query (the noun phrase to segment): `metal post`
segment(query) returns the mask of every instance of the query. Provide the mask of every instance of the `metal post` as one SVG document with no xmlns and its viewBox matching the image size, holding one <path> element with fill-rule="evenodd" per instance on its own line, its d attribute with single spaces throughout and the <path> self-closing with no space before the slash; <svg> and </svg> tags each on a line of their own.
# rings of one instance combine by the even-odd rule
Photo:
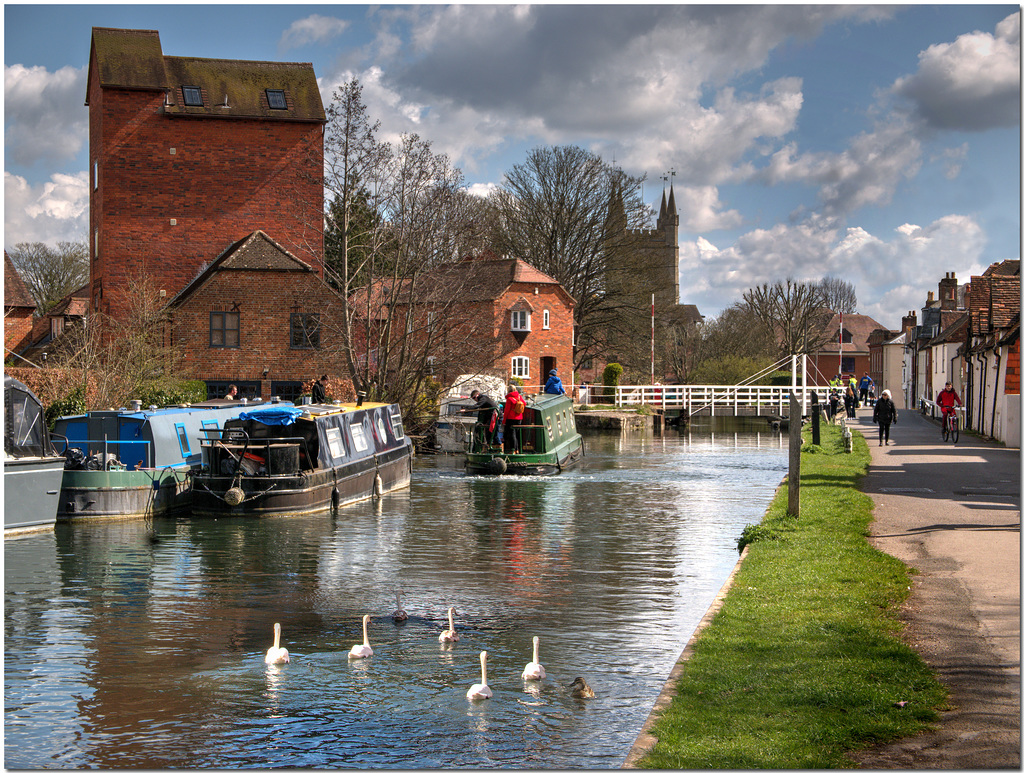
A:
<svg viewBox="0 0 1024 773">
<path fill-rule="evenodd" d="M 812 391 L 811 396 L 812 433 L 812 444 L 820 446 L 820 408 L 818 395 L 816 391 Z"/>
</svg>

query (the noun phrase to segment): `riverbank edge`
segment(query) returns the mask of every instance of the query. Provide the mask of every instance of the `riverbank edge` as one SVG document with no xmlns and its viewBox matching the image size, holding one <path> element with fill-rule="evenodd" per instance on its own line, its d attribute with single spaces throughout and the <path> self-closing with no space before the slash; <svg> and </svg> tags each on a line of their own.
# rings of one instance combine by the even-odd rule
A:
<svg viewBox="0 0 1024 773">
<path fill-rule="evenodd" d="M 658 740 L 650 731 L 665 710 L 671 703 L 676 693 L 677 683 L 682 676 L 687 662 L 691 659 L 694 646 L 705 629 L 710 626 L 723 604 L 749 551 L 749 546 L 745 546 L 732 570 L 690 637 L 681 654 L 677 660 L 648 717 L 641 729 L 622 766 L 623 769 L 637 769 L 637 762 L 645 755 L 654 748 Z M 773 500 L 778 493 L 777 488 Z M 780 487 L 785 484 L 785 478 Z"/>
</svg>

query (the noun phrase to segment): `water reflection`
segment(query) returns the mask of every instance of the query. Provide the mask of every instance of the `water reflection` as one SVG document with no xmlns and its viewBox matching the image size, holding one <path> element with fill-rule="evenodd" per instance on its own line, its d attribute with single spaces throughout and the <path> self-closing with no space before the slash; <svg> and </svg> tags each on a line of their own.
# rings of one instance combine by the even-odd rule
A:
<svg viewBox="0 0 1024 773">
<path fill-rule="evenodd" d="M 745 524 L 758 520 L 785 471 L 785 438 L 735 432 L 722 436 L 677 435 L 588 438 L 586 463 L 563 475 L 542 479 L 466 477 L 457 459 L 419 458 L 411 489 L 331 514 L 290 518 L 127 521 L 87 526 L 58 525 L 54 533 L 5 542 L 5 753 L 8 767 L 619 767 L 681 649 L 736 560 L 735 540 Z M 467 702 L 466 690 L 479 679 L 479 652 L 486 648 L 492 700 Z M 547 678 L 538 684 L 520 679 L 538 634 Z M 280 667 L 263 664 L 276 621 L 292 661 Z M 372 658 L 349 661 L 348 648 L 362 641 L 362 614 L 369 614 Z M 587 702 L 573 699 L 567 685 L 582 674 L 599 695 Z M 460 642 L 446 646 L 437 641 L 453 605 Z M 401 589 L 409 620 L 398 626 L 391 619 L 395 589 Z"/>
</svg>

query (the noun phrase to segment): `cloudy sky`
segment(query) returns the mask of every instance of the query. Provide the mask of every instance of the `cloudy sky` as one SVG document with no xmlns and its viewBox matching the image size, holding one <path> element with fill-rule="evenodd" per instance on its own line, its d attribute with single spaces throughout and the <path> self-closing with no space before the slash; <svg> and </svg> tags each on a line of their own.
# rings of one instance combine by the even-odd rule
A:
<svg viewBox="0 0 1024 773">
<path fill-rule="evenodd" d="M 158 30 L 165 55 L 313 62 L 326 105 L 338 85 L 357 75 L 364 85 L 364 98 L 387 138 L 414 131 L 451 156 L 475 192 L 487 192 L 536 145 L 579 144 L 634 174 L 646 174 L 645 196 L 656 208 L 667 176 L 674 185 L 680 217 L 680 299 L 713 316 L 753 284 L 780 279 L 814 280 L 830 274 L 855 284 L 861 311 L 894 328 L 907 310 L 917 308 L 947 270 L 966 280 L 995 261 L 1020 257 L 1020 11 L 1016 5 L 805 6 L 665 5 L 422 5 L 4 5 L 5 248 L 20 242 L 85 239 L 88 218 L 86 73 L 92 26 Z"/>
</svg>

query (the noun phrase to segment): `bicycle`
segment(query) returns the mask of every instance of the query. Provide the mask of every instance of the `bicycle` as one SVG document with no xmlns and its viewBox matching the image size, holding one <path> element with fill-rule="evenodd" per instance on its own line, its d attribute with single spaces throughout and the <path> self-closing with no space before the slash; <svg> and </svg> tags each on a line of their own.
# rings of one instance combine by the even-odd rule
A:
<svg viewBox="0 0 1024 773">
<path fill-rule="evenodd" d="M 959 435 L 959 417 L 955 408 L 948 412 L 944 412 L 943 418 L 942 431 L 943 441 L 947 442 L 951 436 L 954 444 L 958 441 Z"/>
</svg>

